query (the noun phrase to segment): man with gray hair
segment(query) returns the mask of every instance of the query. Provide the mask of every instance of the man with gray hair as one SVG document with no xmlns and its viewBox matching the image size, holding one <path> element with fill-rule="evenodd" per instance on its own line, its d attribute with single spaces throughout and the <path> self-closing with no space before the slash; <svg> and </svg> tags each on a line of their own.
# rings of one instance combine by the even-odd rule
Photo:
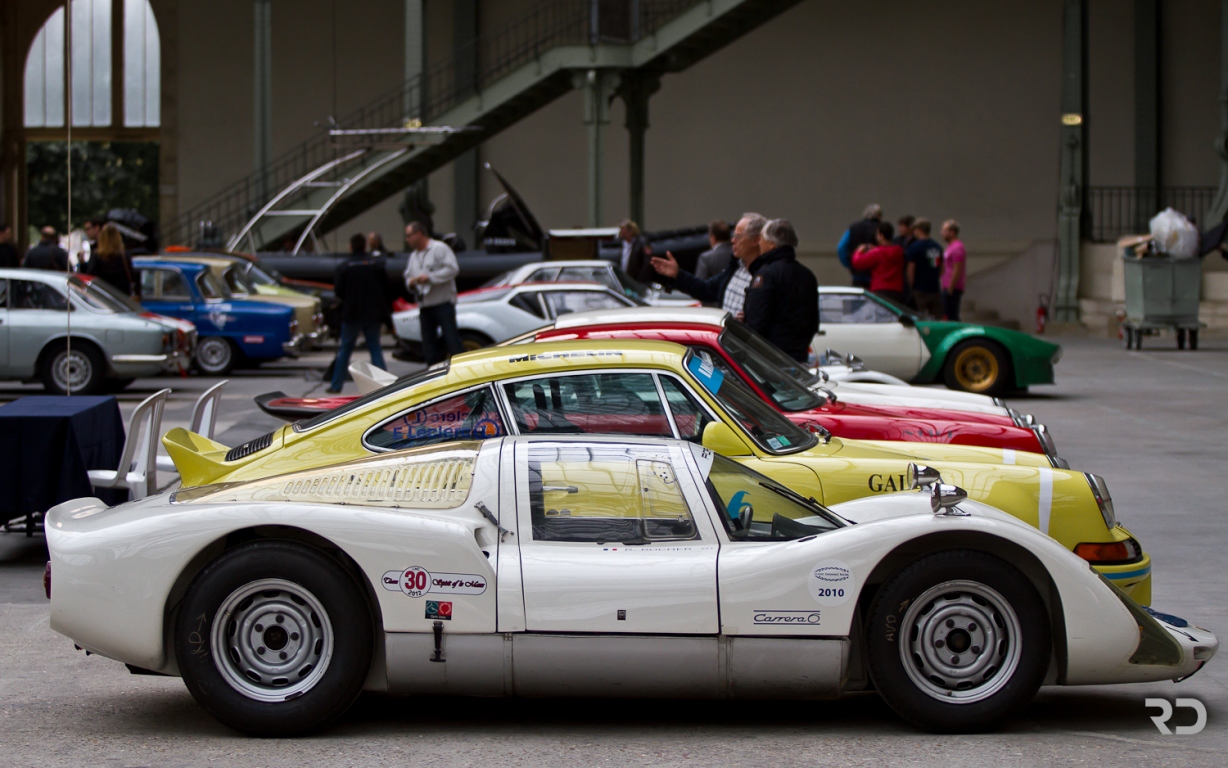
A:
<svg viewBox="0 0 1228 768">
<path fill-rule="evenodd" d="M 767 223 L 760 235 L 760 256 L 750 264 L 751 281 L 745 295 L 744 323 L 795 359 L 804 363 L 808 361 L 809 347 L 819 326 L 817 280 L 812 271 L 797 261 L 795 249 L 799 241 L 793 225 L 786 219 L 776 219 Z"/>
<path fill-rule="evenodd" d="M 750 265 L 760 257 L 760 236 L 767 221 L 761 214 L 745 212 L 735 227 L 731 242 L 734 259 L 717 275 L 703 279 L 681 269 L 671 253 L 667 252 L 665 257 L 653 257 L 651 265 L 660 275 L 674 280 L 674 287 L 701 301 L 708 303 L 719 303 L 722 308 L 736 317 L 741 318 L 747 289 L 751 282 Z"/>
</svg>

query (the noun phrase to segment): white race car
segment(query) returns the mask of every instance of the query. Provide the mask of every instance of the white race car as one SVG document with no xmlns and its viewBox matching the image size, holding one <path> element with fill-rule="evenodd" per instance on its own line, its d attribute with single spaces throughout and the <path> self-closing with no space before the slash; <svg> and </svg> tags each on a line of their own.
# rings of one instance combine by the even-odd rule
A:
<svg viewBox="0 0 1228 768">
<path fill-rule="evenodd" d="M 456 307 L 457 325 L 466 352 L 501 342 L 547 324 L 566 314 L 595 309 L 618 309 L 639 306 L 641 302 L 596 283 L 527 283 L 519 285 L 484 288 L 460 293 Z M 396 336 L 415 353 L 421 350 L 421 331 L 418 307 L 392 314 Z"/>
<path fill-rule="evenodd" d="M 1042 684 L 1081 685 L 1182 679 L 1198 671 L 1219 647 L 1213 634 L 1138 606 L 1057 542 L 1007 514 L 969 500 L 926 468 L 909 468 L 917 492 L 874 497 L 826 509 L 763 476 L 694 444 L 676 440 L 537 436 L 444 444 L 246 482 L 197 487 L 108 508 L 96 499 L 80 499 L 54 507 L 46 518 L 51 627 L 84 649 L 128 664 L 131 672 L 179 675 L 200 704 L 222 722 L 246 733 L 278 737 L 320 729 L 342 714 L 362 689 L 424 695 L 824 699 L 873 688 L 909 722 L 941 732 L 992 728 L 1026 704 Z"/>
<path fill-rule="evenodd" d="M 485 283 L 483 287 L 515 285 L 528 282 L 595 282 L 651 306 L 701 306 L 700 302 L 682 293 L 675 291 L 665 292 L 658 286 L 646 286 L 630 276 L 617 265 L 603 259 L 588 260 L 560 260 L 526 264 L 516 269 L 501 274 Z"/>
</svg>

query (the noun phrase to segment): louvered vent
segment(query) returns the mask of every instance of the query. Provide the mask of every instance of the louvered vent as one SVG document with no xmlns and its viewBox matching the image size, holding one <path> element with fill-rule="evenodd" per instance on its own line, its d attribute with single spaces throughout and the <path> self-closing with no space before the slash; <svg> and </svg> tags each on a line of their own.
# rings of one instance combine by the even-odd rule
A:
<svg viewBox="0 0 1228 768">
<path fill-rule="evenodd" d="M 377 456 L 333 466 L 307 470 L 280 476 L 245 482 L 200 487 L 176 494 L 176 503 L 258 501 L 342 504 L 428 509 L 449 509 L 461 506 L 470 494 L 480 443 L 467 441 L 444 448 L 433 446 Z"/>
<path fill-rule="evenodd" d="M 230 462 L 240 459 L 267 448 L 272 444 L 272 440 L 276 432 L 270 432 L 229 450 L 225 456 L 225 461 Z"/>
</svg>

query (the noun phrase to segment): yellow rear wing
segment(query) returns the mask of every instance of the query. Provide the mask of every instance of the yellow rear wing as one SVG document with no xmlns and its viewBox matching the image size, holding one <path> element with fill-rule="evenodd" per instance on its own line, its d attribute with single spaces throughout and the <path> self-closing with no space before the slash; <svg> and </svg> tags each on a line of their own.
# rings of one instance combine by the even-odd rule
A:
<svg viewBox="0 0 1228 768">
<path fill-rule="evenodd" d="M 180 475 L 183 487 L 191 487 L 210 483 L 233 469 L 224 464 L 229 447 L 180 427 L 169 430 L 162 438 L 162 442 Z"/>
</svg>

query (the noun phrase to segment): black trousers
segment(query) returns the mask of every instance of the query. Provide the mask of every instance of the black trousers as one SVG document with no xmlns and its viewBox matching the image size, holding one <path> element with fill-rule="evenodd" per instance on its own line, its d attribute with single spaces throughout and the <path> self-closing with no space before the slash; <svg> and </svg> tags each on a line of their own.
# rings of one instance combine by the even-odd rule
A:
<svg viewBox="0 0 1228 768">
<path fill-rule="evenodd" d="M 457 325 L 455 304 L 449 302 L 428 307 L 420 307 L 419 311 L 423 353 L 428 366 L 445 360 L 463 351 L 462 343 Z"/>
</svg>

